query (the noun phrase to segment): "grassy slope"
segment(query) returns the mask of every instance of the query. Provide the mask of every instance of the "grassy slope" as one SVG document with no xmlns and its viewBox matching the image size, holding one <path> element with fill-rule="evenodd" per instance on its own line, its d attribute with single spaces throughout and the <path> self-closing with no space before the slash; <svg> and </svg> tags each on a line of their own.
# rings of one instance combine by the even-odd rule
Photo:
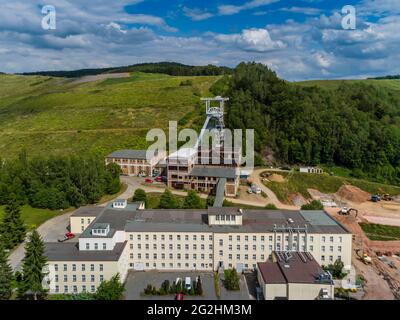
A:
<svg viewBox="0 0 400 320">
<path fill-rule="evenodd" d="M 39 209 L 33 208 L 27 205 L 23 206 L 21 211 L 22 217 L 26 225 L 27 225 L 29 229 L 33 229 L 36 228 L 43 223 L 49 219 L 66 212 L 66 211 L 53 210 L 43 209 Z M 0 206 L 0 221 L 2 221 L 5 206 Z"/>
<path fill-rule="evenodd" d="M 400 227 L 383 225 L 367 223 L 360 223 L 360 225 L 363 230 L 369 239 L 374 240 L 381 240 L 385 241 L 394 240 L 400 240 Z"/>
<path fill-rule="evenodd" d="M 301 173 L 297 172 L 293 172 L 289 173 L 285 172 L 276 172 L 277 174 L 281 174 L 286 178 L 286 182 L 265 182 L 265 185 L 275 193 L 280 201 L 284 202 L 288 202 L 289 195 L 296 193 L 300 193 L 306 198 L 311 198 L 311 197 L 307 190 L 308 188 L 316 189 L 323 193 L 335 193 L 344 184 L 350 184 L 360 188 L 372 194 L 379 193 L 388 193 L 394 195 L 400 194 L 400 187 L 381 184 L 358 179 L 334 176 Z"/>
<path fill-rule="evenodd" d="M 30 154 L 63 154 L 98 150 L 105 153 L 121 148 L 144 148 L 147 144 L 145 140 L 147 131 L 152 128 L 166 128 L 169 120 L 179 120 L 199 105 L 199 97 L 194 93 L 205 95 L 218 77 L 175 77 L 157 74 L 133 73 L 130 78 L 110 79 L 75 85 L 72 80 L 37 76 L 0 75 L 0 153 L 2 157 L 11 157 L 18 153 L 22 148 L 26 148 Z M 179 86 L 184 79 L 191 79 L 194 86 Z"/>
</svg>

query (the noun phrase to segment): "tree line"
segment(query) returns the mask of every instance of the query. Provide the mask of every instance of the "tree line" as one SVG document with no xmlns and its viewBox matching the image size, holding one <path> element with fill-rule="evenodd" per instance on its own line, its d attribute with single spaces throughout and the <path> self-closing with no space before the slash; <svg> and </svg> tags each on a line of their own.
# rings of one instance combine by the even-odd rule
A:
<svg viewBox="0 0 400 320">
<path fill-rule="evenodd" d="M 368 178 L 379 182 L 396 184 L 400 183 L 400 98 L 386 88 L 360 83 L 342 83 L 335 89 L 328 89 L 295 85 L 278 78 L 276 74 L 265 65 L 254 63 L 242 63 L 236 67 L 231 77 L 224 77 L 212 87 L 213 93 L 230 97 L 226 120 L 228 126 L 232 129 L 255 129 L 255 146 L 257 153 L 256 162 L 261 165 L 266 154 L 272 154 L 279 163 L 313 165 L 324 164 L 342 166 L 351 169 L 355 178 Z"/>
<path fill-rule="evenodd" d="M 28 204 L 35 208 L 60 209 L 64 209 L 72 206 L 76 207 L 97 202 L 104 194 L 116 194 L 120 189 L 120 182 L 119 180 L 120 170 L 119 166 L 115 164 L 105 165 L 103 157 L 99 155 L 91 155 L 37 157 L 30 159 L 25 152 L 21 152 L 17 159 L 7 160 L 0 161 L 0 205 L 6 205 L 16 201 L 20 204 Z"/>
<path fill-rule="evenodd" d="M 157 73 L 166 74 L 174 76 L 202 76 L 223 75 L 232 73 L 232 69 L 225 67 L 221 67 L 213 65 L 199 66 L 193 66 L 172 62 L 159 62 L 157 63 L 145 63 L 132 65 L 128 66 L 107 68 L 91 69 L 84 69 L 69 71 L 44 71 L 27 73 L 23 73 L 23 75 L 38 75 L 56 77 L 64 77 L 71 78 L 95 75 L 106 73 L 142 72 L 147 73 Z"/>
</svg>

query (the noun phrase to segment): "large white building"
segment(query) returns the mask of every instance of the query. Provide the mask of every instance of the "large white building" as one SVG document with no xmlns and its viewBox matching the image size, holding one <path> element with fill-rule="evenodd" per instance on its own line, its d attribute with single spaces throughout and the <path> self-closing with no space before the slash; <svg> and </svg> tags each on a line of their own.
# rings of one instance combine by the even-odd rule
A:
<svg viewBox="0 0 400 320">
<path fill-rule="evenodd" d="M 46 244 L 49 269 L 50 293 L 69 293 L 85 291 L 95 291 L 102 280 L 106 280 L 116 273 L 121 274 L 121 282 L 125 279 L 128 270 L 157 270 L 164 271 L 191 270 L 214 271 L 220 268 L 235 268 L 239 271 L 253 269 L 257 269 L 257 263 L 266 261 L 273 251 L 310 252 L 319 264 L 327 265 L 340 258 L 346 266 L 351 264 L 351 254 L 352 236 L 343 226 L 323 211 L 248 210 L 227 207 L 198 210 L 175 209 L 167 210 L 145 210 L 140 203 L 124 204 L 119 203 L 105 207 L 85 207 L 78 210 L 71 216 L 71 232 L 80 234 L 77 242 L 51 243 Z"/>
</svg>

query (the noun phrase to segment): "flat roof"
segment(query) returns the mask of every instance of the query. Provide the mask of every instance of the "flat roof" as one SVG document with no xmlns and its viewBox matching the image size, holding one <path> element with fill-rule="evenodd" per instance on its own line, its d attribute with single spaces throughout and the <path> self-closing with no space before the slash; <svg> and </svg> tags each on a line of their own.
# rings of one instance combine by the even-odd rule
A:
<svg viewBox="0 0 400 320">
<path fill-rule="evenodd" d="M 168 159 L 172 158 L 176 158 L 187 159 L 192 157 L 197 153 L 197 149 L 193 148 L 180 148 L 175 152 L 168 156 Z"/>
<path fill-rule="evenodd" d="M 147 150 L 117 150 L 107 156 L 107 158 L 120 158 L 135 159 L 146 160 L 147 158 Z"/>
<path fill-rule="evenodd" d="M 102 212 L 104 208 L 102 207 L 86 206 L 88 207 L 82 207 L 76 210 L 71 216 L 76 217 L 96 217 Z"/>
<path fill-rule="evenodd" d="M 236 178 L 237 174 L 237 170 L 235 168 L 223 167 L 217 167 L 199 166 L 195 166 L 192 170 L 189 175 L 192 176 L 210 177 L 223 178 Z"/>
<path fill-rule="evenodd" d="M 293 283 L 307 283 L 312 284 L 317 283 L 321 283 L 318 279 L 318 275 L 325 273 L 321 266 L 317 263 L 313 256 L 309 253 L 290 252 L 289 259 L 284 259 L 285 253 L 275 252 L 273 253 L 275 261 L 270 261 L 258 263 L 258 268 L 266 284 Z"/>
<path fill-rule="evenodd" d="M 122 209 L 112 208 L 110 205 L 102 209 L 103 210 L 82 234 L 81 238 L 86 238 L 100 237 L 91 235 L 91 229 L 98 223 L 103 223 L 110 224 L 110 231 L 107 237 L 111 237 L 119 230 L 124 230 L 128 232 L 199 232 L 244 233 L 264 233 L 273 232 L 275 227 L 294 227 L 307 228 L 308 233 L 339 234 L 347 234 L 350 232 L 339 223 L 323 211 L 313 211 L 308 214 L 303 214 L 299 211 L 287 210 L 264 210 L 242 209 L 242 225 L 208 225 L 208 214 L 240 214 L 239 208 L 233 207 L 223 207 L 219 208 L 211 207 L 207 209 L 165 209 L 139 210 L 136 204 L 129 203 L 127 207 Z M 312 214 L 315 215 L 316 222 L 308 216 Z M 294 222 L 289 224 L 289 220 Z"/>
<path fill-rule="evenodd" d="M 83 250 L 79 250 L 78 243 L 74 242 L 54 243 L 45 243 L 45 254 L 49 261 L 118 261 L 127 243 L 127 241 L 119 243 L 117 242 L 113 250 L 89 250 L 91 251 Z"/>
</svg>

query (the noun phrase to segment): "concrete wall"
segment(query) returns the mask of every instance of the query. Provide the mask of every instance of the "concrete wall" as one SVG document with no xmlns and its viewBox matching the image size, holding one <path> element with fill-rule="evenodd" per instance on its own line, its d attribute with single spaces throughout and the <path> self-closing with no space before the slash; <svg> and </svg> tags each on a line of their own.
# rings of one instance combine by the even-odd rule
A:
<svg viewBox="0 0 400 320">
<path fill-rule="evenodd" d="M 70 219 L 70 224 L 71 232 L 75 234 L 79 234 L 83 232 L 96 217 L 95 216 L 91 217 L 86 217 L 88 216 L 83 217 L 75 216 L 71 216 Z"/>
</svg>

